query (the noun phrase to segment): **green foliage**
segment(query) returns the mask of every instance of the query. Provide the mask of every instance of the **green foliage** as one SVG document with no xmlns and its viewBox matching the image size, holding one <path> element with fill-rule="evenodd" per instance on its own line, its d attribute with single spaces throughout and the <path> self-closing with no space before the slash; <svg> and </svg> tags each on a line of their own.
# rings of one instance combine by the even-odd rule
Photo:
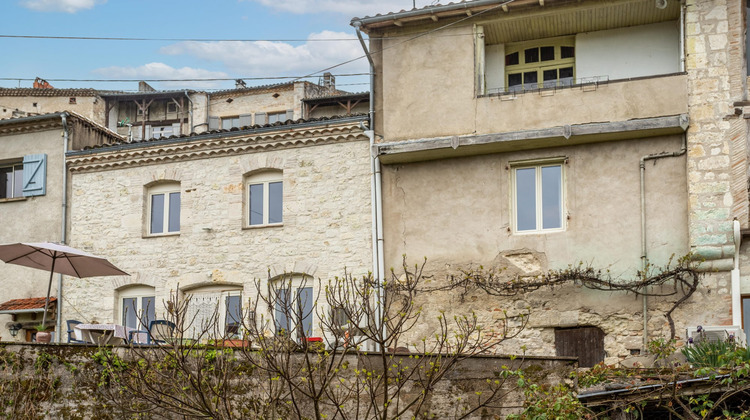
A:
<svg viewBox="0 0 750 420">
<path fill-rule="evenodd" d="M 689 363 L 695 367 L 702 367 L 721 368 L 731 366 L 739 354 L 736 352 L 741 348 L 733 341 L 726 340 L 712 341 L 703 340 L 685 347 L 681 351 Z M 747 351 L 743 349 L 742 353 L 747 354 Z"/>
<path fill-rule="evenodd" d="M 518 385 L 524 388 L 524 394 L 525 398 L 524 409 L 521 414 L 511 415 L 506 418 L 510 420 L 545 420 L 549 419 L 560 420 L 576 420 L 590 417 L 590 413 L 578 399 L 573 391 L 563 384 L 552 387 L 542 386 L 524 383 L 523 379 L 519 378 Z"/>
</svg>

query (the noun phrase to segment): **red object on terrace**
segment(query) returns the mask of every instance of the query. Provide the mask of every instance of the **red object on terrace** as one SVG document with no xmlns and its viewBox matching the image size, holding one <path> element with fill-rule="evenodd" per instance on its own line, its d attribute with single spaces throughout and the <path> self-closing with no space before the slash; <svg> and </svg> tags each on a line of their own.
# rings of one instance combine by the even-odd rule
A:
<svg viewBox="0 0 750 420">
<path fill-rule="evenodd" d="M 322 337 L 308 337 L 304 339 L 304 340 L 309 343 L 314 342 L 321 342 L 323 341 Z"/>
<path fill-rule="evenodd" d="M 37 309 L 41 310 L 44 308 L 46 297 L 36 297 L 38 298 L 15 299 L 4 302 L 0 306 L 0 311 L 13 311 L 33 309 Z M 56 298 L 51 296 L 50 300 L 50 304 L 56 302 Z"/>
</svg>

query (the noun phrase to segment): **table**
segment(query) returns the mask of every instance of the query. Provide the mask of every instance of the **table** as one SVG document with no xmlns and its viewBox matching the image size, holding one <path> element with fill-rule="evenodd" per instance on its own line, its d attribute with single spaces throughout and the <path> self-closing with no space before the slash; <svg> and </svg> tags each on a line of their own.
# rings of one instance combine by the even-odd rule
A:
<svg viewBox="0 0 750 420">
<path fill-rule="evenodd" d="M 128 338 L 128 334 L 135 329 L 116 324 L 76 324 L 74 328 L 76 339 L 90 343 L 101 345 L 112 345 L 125 344 Z"/>
</svg>

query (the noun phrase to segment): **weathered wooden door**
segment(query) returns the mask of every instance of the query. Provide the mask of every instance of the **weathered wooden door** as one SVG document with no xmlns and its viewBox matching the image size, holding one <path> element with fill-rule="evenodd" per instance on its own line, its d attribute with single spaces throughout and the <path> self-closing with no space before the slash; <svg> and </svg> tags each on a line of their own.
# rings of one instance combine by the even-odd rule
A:
<svg viewBox="0 0 750 420">
<path fill-rule="evenodd" d="M 596 327 L 576 327 L 574 328 L 561 328 L 555 330 L 555 335 L 556 355 L 560 356 L 579 357 L 579 367 L 591 367 L 604 360 L 604 334 L 602 330 Z"/>
</svg>

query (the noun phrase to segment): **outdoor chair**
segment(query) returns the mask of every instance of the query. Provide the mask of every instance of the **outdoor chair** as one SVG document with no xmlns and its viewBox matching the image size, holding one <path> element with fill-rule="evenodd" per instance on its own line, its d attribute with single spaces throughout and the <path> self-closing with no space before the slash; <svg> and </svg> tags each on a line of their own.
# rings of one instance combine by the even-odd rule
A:
<svg viewBox="0 0 750 420">
<path fill-rule="evenodd" d="M 67 327 L 67 333 L 68 337 L 67 342 L 70 343 L 85 343 L 85 341 L 79 340 L 75 338 L 75 334 L 74 327 L 77 325 L 82 323 L 81 321 L 75 320 L 68 320 L 66 321 Z"/>
<path fill-rule="evenodd" d="M 171 344 L 174 340 L 175 323 L 165 320 L 155 320 L 150 323 L 148 331 L 149 340 L 149 344 Z"/>
<path fill-rule="evenodd" d="M 149 335 L 148 331 L 144 330 L 133 330 L 128 333 L 128 343 L 133 344 L 137 344 L 142 345 L 149 344 Z"/>
</svg>

